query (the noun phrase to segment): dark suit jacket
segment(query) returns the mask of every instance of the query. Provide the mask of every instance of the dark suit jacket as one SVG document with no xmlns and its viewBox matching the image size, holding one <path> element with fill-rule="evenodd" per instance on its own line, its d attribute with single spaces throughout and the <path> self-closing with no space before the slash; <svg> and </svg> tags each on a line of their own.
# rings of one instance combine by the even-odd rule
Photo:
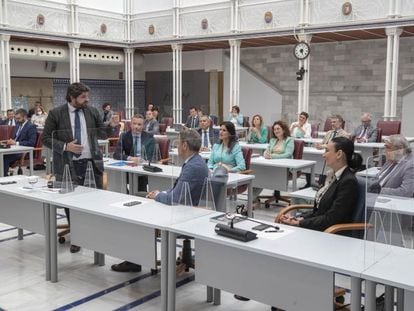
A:
<svg viewBox="0 0 414 311">
<path fill-rule="evenodd" d="M 174 187 L 167 191 L 163 191 L 158 194 L 155 198 L 156 201 L 166 204 L 171 205 L 175 203 L 184 204 L 184 202 L 180 202 L 180 198 L 184 183 L 188 183 L 190 190 L 191 197 L 193 206 L 197 206 L 199 202 L 204 182 L 209 172 L 205 160 L 198 154 L 196 154 L 192 157 L 191 157 L 187 163 L 183 165 L 181 173 L 175 183 Z"/>
<path fill-rule="evenodd" d="M 63 104 L 50 111 L 46 120 L 42 135 L 43 143 L 45 146 L 53 150 L 53 163 L 54 173 L 59 179 L 63 174 L 64 165 L 69 164 L 72 174 L 74 173 L 73 166 L 73 153 L 64 150 L 65 144 L 74 140 L 71 125 L 68 104 Z M 104 126 L 103 122 L 98 110 L 92 106 L 88 106 L 83 110 L 87 127 L 89 141 L 92 158 L 96 168 L 101 172 L 104 171 L 102 158 L 103 156 L 98 144 L 98 139 L 107 139 L 108 127 Z"/>
<path fill-rule="evenodd" d="M 9 119 L 3 119 L 5 120 L 0 120 L 0 125 L 9 125 Z"/>
<path fill-rule="evenodd" d="M 26 146 L 33 147 L 36 145 L 37 137 L 37 131 L 36 126 L 29 121 L 28 120 L 21 130 L 18 136 L 19 137 L 16 137 L 17 129 L 18 131 L 18 126 L 15 127 L 12 136 L 19 144 L 21 146 Z"/>
<path fill-rule="evenodd" d="M 377 128 L 374 127 L 370 125 L 370 126 L 367 127 L 366 133 L 365 135 L 367 139 L 367 142 L 376 142 L 377 138 Z M 362 133 L 364 126 L 361 124 L 354 130 L 353 135 L 355 138 L 359 136 Z"/>
<path fill-rule="evenodd" d="M 358 183 L 356 178 L 349 168 L 347 167 L 342 174 L 340 179 L 335 181 L 325 193 L 321 199 L 317 208 L 316 203 L 312 213 L 304 216 L 305 219 L 300 221 L 300 227 L 321 231 L 323 231 L 332 225 L 342 223 L 351 222 L 354 211 L 357 205 L 358 195 Z"/>
<path fill-rule="evenodd" d="M 147 132 L 153 134 L 159 134 L 159 124 L 157 120 L 154 119 L 150 121 L 146 120 L 145 120 L 144 124 L 144 128 L 146 131 Z"/>
<path fill-rule="evenodd" d="M 215 144 L 215 143 L 219 143 L 219 130 L 215 129 L 211 127 L 210 126 L 209 133 L 209 138 L 211 146 Z M 197 129 L 197 130 L 201 137 L 203 134 L 203 130 L 201 128 Z"/>
<path fill-rule="evenodd" d="M 133 140 L 132 131 L 127 131 L 129 132 L 123 133 L 117 144 L 116 149 L 113 155 L 114 159 L 123 160 L 127 160 L 128 156 L 133 156 Z M 144 146 L 148 156 L 152 159 L 153 148 L 154 150 L 155 141 L 152 134 L 143 131 L 141 134 L 141 145 L 143 148 Z"/>
<path fill-rule="evenodd" d="M 185 126 L 188 128 L 192 128 L 191 126 L 192 122 L 192 117 L 190 116 L 192 115 L 188 116 L 186 121 Z M 194 123 L 195 123 L 193 128 L 197 128 L 199 127 L 199 118 L 198 116 L 194 117 L 196 118 Z"/>
</svg>

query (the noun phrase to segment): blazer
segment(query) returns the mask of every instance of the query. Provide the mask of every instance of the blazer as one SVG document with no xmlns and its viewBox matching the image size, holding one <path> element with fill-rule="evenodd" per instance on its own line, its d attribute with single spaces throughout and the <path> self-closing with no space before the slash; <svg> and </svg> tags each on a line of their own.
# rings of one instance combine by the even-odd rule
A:
<svg viewBox="0 0 414 311">
<path fill-rule="evenodd" d="M 408 197 L 413 197 L 414 193 L 414 156 L 410 153 L 400 160 L 396 167 L 392 170 L 390 174 L 386 177 L 385 182 L 382 187 L 380 193 L 390 195 Z M 386 162 L 378 174 L 379 175 L 391 165 L 390 162 Z"/>
<path fill-rule="evenodd" d="M 153 119 L 151 121 L 145 120 L 144 125 L 144 129 L 147 133 L 154 134 L 159 134 L 159 124 L 157 120 Z"/>
<path fill-rule="evenodd" d="M 227 164 L 232 166 L 231 172 L 236 172 L 246 170 L 245 162 L 241 148 L 239 144 L 237 143 L 234 145 L 230 153 L 223 150 L 223 144 L 222 143 L 218 144 L 215 144 L 212 149 L 208 162 L 208 168 L 213 170 L 222 163 Z"/>
<path fill-rule="evenodd" d="M 323 139 L 322 144 L 328 144 L 331 140 L 333 137 L 334 130 L 329 130 L 331 131 L 328 131 Z M 349 138 L 349 134 L 344 130 L 342 129 L 338 129 L 335 137 L 342 137 Z"/>
<path fill-rule="evenodd" d="M 111 110 L 110 109 L 107 115 L 106 121 L 104 123 L 103 121 L 104 116 L 104 112 L 103 109 L 100 113 L 102 122 L 107 126 L 109 125 L 113 116 L 114 112 Z"/>
<path fill-rule="evenodd" d="M 190 193 L 192 204 L 193 206 L 197 206 L 199 202 L 201 194 L 205 179 L 208 177 L 209 172 L 206 164 L 204 159 L 197 153 L 192 156 L 188 161 L 189 162 L 183 164 L 181 172 L 172 189 L 165 191 L 160 192 L 155 198 L 156 201 L 169 205 L 173 205 L 174 203 L 182 204 L 185 202 L 180 202 L 181 193 L 186 182 L 189 186 Z"/>
<path fill-rule="evenodd" d="M 209 141 L 211 146 L 211 148 L 214 144 L 219 143 L 219 130 L 211 127 L 209 129 Z M 203 130 L 201 128 L 197 129 L 197 131 L 200 135 L 203 143 Z M 203 148 L 203 145 L 202 146 Z"/>
<path fill-rule="evenodd" d="M 127 133 L 122 133 L 120 138 L 118 141 L 114 155 L 113 154 L 114 159 L 123 160 L 127 160 L 128 156 L 133 156 L 133 136 L 131 131 L 125 132 Z M 143 131 L 141 134 L 141 147 L 144 147 L 148 158 L 152 160 L 153 149 L 154 151 L 155 140 L 152 134 Z"/>
<path fill-rule="evenodd" d="M 57 180 L 62 177 L 65 164 L 69 164 L 72 172 L 74 172 L 73 161 L 73 153 L 64 150 L 65 144 L 74 140 L 70 120 L 68 104 L 67 103 L 57 107 L 50 111 L 46 120 L 42 135 L 43 143 L 45 146 L 53 150 L 53 165 L 54 173 L 57 177 Z M 98 139 L 106 139 L 110 128 L 104 126 L 102 119 L 97 109 L 91 106 L 87 106 L 83 110 L 88 131 L 88 136 L 92 158 L 96 168 L 102 173 L 104 169 L 103 162 L 103 156 L 98 144 Z"/>
<path fill-rule="evenodd" d="M 261 138 L 259 139 L 256 133 L 251 131 L 249 133 L 248 137 L 248 141 L 254 143 L 258 143 L 263 144 L 268 142 L 268 137 L 267 139 L 268 134 L 268 130 L 266 126 L 262 126 L 260 129 L 260 132 Z"/>
<path fill-rule="evenodd" d="M 365 135 L 367 142 L 376 142 L 377 138 L 377 128 L 374 127 L 370 125 L 369 127 L 368 125 Z M 361 124 L 355 129 L 352 135 L 353 136 L 356 138 L 361 134 L 364 128 L 364 125 Z"/>
<path fill-rule="evenodd" d="M 9 125 L 9 121 L 11 121 L 9 119 L 5 119 L 0 121 L 0 125 Z M 14 119 L 13 120 L 14 124 L 11 124 L 13 125 L 11 126 L 16 125 L 16 123 Z"/>
<path fill-rule="evenodd" d="M 299 131 L 297 127 L 293 129 L 294 124 L 295 125 L 298 125 L 298 122 L 293 122 L 291 125 L 289 130 L 290 130 L 292 136 L 296 138 L 311 138 L 311 134 L 312 130 L 311 126 L 312 125 L 307 122 L 303 125 L 303 129 L 305 132 L 306 133 L 302 133 L 302 131 Z"/>
<path fill-rule="evenodd" d="M 275 153 L 274 154 L 273 149 L 277 143 L 277 139 L 275 138 L 271 138 L 269 142 L 268 148 L 265 150 L 270 154 L 271 154 L 272 159 L 289 159 L 293 158 L 294 146 L 294 139 L 291 137 L 287 137 L 284 141 L 283 146 L 282 144 L 283 152 L 279 153 Z"/>
<path fill-rule="evenodd" d="M 240 113 L 239 113 L 236 118 L 237 122 L 235 125 L 235 126 L 239 126 L 242 127 L 244 122 L 243 122 L 244 120 L 243 115 Z M 233 116 L 230 112 L 225 121 L 233 122 L 231 121 L 233 118 Z"/>
<path fill-rule="evenodd" d="M 199 117 L 197 116 L 195 117 L 194 126 L 195 127 L 190 126 L 192 125 L 192 117 L 190 114 L 187 118 L 185 125 L 188 128 L 197 128 L 195 129 L 199 128 Z"/>
<path fill-rule="evenodd" d="M 357 204 L 358 196 L 358 183 L 356 177 L 348 166 L 343 172 L 339 180 L 334 181 L 333 183 L 321 198 L 318 207 L 315 202 L 313 212 L 304 216 L 304 219 L 299 222 L 299 226 L 302 227 L 315 230 L 322 231 L 333 225 L 341 223 L 351 222 Z"/>
<path fill-rule="evenodd" d="M 16 135 L 19 128 L 18 126 L 15 127 L 13 131 L 12 137 L 14 138 L 16 142 L 18 142 L 20 146 L 26 146 L 33 147 L 36 145 L 37 139 L 37 130 L 36 126 L 29 121 L 27 121 L 24 125 L 19 134 L 17 138 Z"/>
</svg>

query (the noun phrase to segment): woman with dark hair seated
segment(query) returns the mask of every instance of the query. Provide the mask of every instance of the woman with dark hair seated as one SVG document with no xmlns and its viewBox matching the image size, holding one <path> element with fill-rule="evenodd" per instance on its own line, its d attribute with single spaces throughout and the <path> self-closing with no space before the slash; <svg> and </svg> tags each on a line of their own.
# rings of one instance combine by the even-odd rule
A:
<svg viewBox="0 0 414 311">
<path fill-rule="evenodd" d="M 213 145 L 211 154 L 208 161 L 208 168 L 212 170 L 219 166 L 223 166 L 228 172 L 237 172 L 242 171 L 246 169 L 245 162 L 241 148 L 237 141 L 237 138 L 234 123 L 227 121 L 220 123 L 220 128 L 219 135 L 220 143 Z"/>
<path fill-rule="evenodd" d="M 327 145 L 323 156 L 327 165 L 331 170 L 328 175 L 324 186 L 317 191 L 313 211 L 298 218 L 288 214 L 281 217 L 281 222 L 287 224 L 315 230 L 322 231 L 333 225 L 341 223 L 351 222 L 354 211 L 357 205 L 358 195 L 358 182 L 353 172 L 361 166 L 362 160 L 360 154 L 354 154 L 354 145 L 352 141 L 344 137 L 335 137 Z"/>
</svg>

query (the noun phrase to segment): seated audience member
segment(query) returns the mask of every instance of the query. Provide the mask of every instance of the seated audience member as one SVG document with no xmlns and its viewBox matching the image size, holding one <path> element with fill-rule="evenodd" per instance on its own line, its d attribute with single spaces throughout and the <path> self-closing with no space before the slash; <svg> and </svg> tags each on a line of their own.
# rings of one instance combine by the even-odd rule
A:
<svg viewBox="0 0 414 311">
<path fill-rule="evenodd" d="M 294 138 L 290 137 L 290 133 L 289 129 L 287 125 L 284 121 L 275 121 L 272 127 L 273 130 L 272 137 L 269 142 L 269 146 L 264 153 L 264 157 L 267 159 L 275 159 L 292 158 L 294 150 Z"/>
<path fill-rule="evenodd" d="M 291 215 L 285 215 L 281 218 L 281 222 L 287 224 L 315 230 L 322 231 L 335 224 L 351 222 L 353 214 L 357 204 L 358 196 L 358 183 L 353 171 L 353 169 L 357 169 L 360 165 L 362 161 L 360 155 L 354 156 L 354 147 L 353 143 L 350 139 L 343 137 L 335 137 L 327 144 L 325 152 L 323 156 L 327 165 L 331 170 L 328 174 L 325 185 L 317 191 L 313 211 L 298 218 Z"/>
<path fill-rule="evenodd" d="M 159 108 L 157 106 L 153 106 L 152 110 L 151 110 L 153 114 L 153 118 L 158 122 L 160 121 L 159 118 Z"/>
<path fill-rule="evenodd" d="M 408 142 L 404 136 L 398 134 L 389 136 L 385 143 L 385 154 L 386 162 L 381 168 L 377 175 L 377 180 L 374 184 L 370 185 L 368 191 L 382 194 L 407 197 L 413 197 L 414 193 L 414 156 Z"/>
<path fill-rule="evenodd" d="M 349 138 L 350 135 L 344 130 L 343 129 L 343 123 L 344 123 L 343 119 L 340 115 L 336 115 L 331 117 L 331 120 L 332 130 L 328 131 L 323 139 L 322 143 L 316 143 L 315 146 L 318 149 L 324 149 L 327 144 L 334 138 L 337 137 L 344 137 Z"/>
<path fill-rule="evenodd" d="M 36 109 L 35 113 L 33 114 L 31 118 L 31 122 L 35 125 L 39 127 L 44 127 L 47 116 L 47 114 L 44 110 L 42 106 L 38 106 Z"/>
<path fill-rule="evenodd" d="M 237 172 L 242 171 L 246 169 L 245 162 L 241 148 L 237 141 L 237 138 L 234 123 L 227 121 L 220 124 L 219 139 L 221 140 L 213 146 L 212 151 L 210 157 L 208 161 L 208 169 L 214 170 L 218 166 L 222 166 L 229 172 Z"/>
<path fill-rule="evenodd" d="M 215 129 L 214 129 L 209 125 L 211 125 L 211 121 L 209 117 L 205 115 L 204 115 L 200 117 L 200 123 L 199 121 L 200 128 L 197 130 L 201 137 L 201 151 L 209 151 L 213 145 L 219 141 L 219 130 Z"/>
<path fill-rule="evenodd" d="M 152 111 L 147 111 L 146 114 L 146 119 L 144 124 L 144 128 L 146 132 L 154 135 L 159 134 L 159 125 L 158 121 L 154 119 L 154 116 Z"/>
<path fill-rule="evenodd" d="M 376 142 L 377 138 L 377 128 L 373 127 L 371 124 L 372 117 L 371 114 L 367 113 L 363 113 L 361 117 L 361 125 L 358 126 L 354 131 L 352 136 L 355 137 L 355 142 L 361 143 L 368 142 Z"/>
<path fill-rule="evenodd" d="M 34 147 L 36 144 L 37 137 L 37 133 L 36 126 L 31 123 L 27 118 L 27 111 L 23 109 L 18 109 L 15 114 L 16 127 L 12 136 L 14 138 L 6 140 L 7 145 L 25 146 Z M 8 176 L 9 167 L 12 163 L 21 158 L 22 154 L 8 154 L 4 155 L 3 164 L 4 176 Z"/>
<path fill-rule="evenodd" d="M 107 126 L 111 123 L 112 117 L 114 112 L 111 109 L 111 104 L 109 103 L 104 103 L 102 107 L 103 111 L 102 109 L 101 115 L 102 119 L 104 125 Z"/>
<path fill-rule="evenodd" d="M 33 107 L 34 108 L 29 109 L 27 116 L 27 118 L 31 120 L 32 123 L 34 122 L 31 119 L 34 114 L 35 116 L 38 107 L 41 107 L 42 105 L 40 101 L 36 101 Z"/>
<path fill-rule="evenodd" d="M 252 121 L 252 125 L 249 130 L 248 138 L 248 142 L 253 143 L 261 143 L 259 144 L 267 143 L 268 130 L 266 126 L 264 126 L 262 116 L 257 114 L 258 115 L 254 115 Z"/>
<path fill-rule="evenodd" d="M 154 199 L 159 202 L 170 205 L 177 203 L 181 203 L 180 198 L 185 182 L 189 185 L 192 205 L 197 206 L 199 202 L 202 189 L 205 180 L 208 176 L 209 172 L 206 163 L 199 154 L 199 152 L 201 145 L 201 136 L 193 129 L 188 129 L 180 132 L 178 142 L 178 153 L 180 158 L 184 161 L 181 172 L 175 183 L 173 188 L 167 191 L 163 191 L 155 190 L 150 192 L 147 196 L 147 198 Z"/>
<path fill-rule="evenodd" d="M 8 109 L 6 113 L 6 118 L 3 120 L 2 120 L 0 125 L 5 125 L 14 126 L 16 125 L 15 114 L 14 110 L 12 109 Z"/>
<path fill-rule="evenodd" d="M 152 111 L 152 110 L 154 107 L 153 103 L 151 102 L 149 103 L 148 104 L 146 110 L 147 111 Z"/>
<path fill-rule="evenodd" d="M 199 122 L 198 109 L 195 107 L 191 107 L 189 110 L 190 115 L 187 118 L 185 125 L 186 128 L 195 129 L 197 129 L 199 126 Z"/>
<path fill-rule="evenodd" d="M 290 127 L 290 132 L 293 138 L 311 138 L 311 133 L 312 129 L 311 128 L 311 124 L 308 123 L 309 114 L 306 112 L 301 112 L 298 117 L 298 121 L 292 123 Z"/>
<path fill-rule="evenodd" d="M 242 127 L 243 125 L 243 116 L 240 112 L 240 108 L 237 106 L 233 106 L 231 111 L 226 120 L 232 122 L 236 127 L 238 126 Z"/>
</svg>

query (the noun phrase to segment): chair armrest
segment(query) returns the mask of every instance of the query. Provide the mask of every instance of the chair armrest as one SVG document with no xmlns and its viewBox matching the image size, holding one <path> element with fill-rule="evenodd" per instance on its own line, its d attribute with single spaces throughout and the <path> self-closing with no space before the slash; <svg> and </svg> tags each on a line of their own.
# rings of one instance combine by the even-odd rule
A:
<svg viewBox="0 0 414 311">
<path fill-rule="evenodd" d="M 284 215 L 288 213 L 293 210 L 304 209 L 313 209 L 314 206 L 313 205 L 305 204 L 300 204 L 296 205 L 291 205 L 284 208 L 279 211 L 275 218 L 275 223 L 280 223 L 280 218 Z"/>
<path fill-rule="evenodd" d="M 362 223 L 345 223 L 343 224 L 339 224 L 333 225 L 328 228 L 324 230 L 324 232 L 329 233 L 333 233 L 333 234 L 344 231 L 363 230 L 365 230 L 365 228 L 370 228 L 374 227 L 370 224 Z"/>
</svg>

